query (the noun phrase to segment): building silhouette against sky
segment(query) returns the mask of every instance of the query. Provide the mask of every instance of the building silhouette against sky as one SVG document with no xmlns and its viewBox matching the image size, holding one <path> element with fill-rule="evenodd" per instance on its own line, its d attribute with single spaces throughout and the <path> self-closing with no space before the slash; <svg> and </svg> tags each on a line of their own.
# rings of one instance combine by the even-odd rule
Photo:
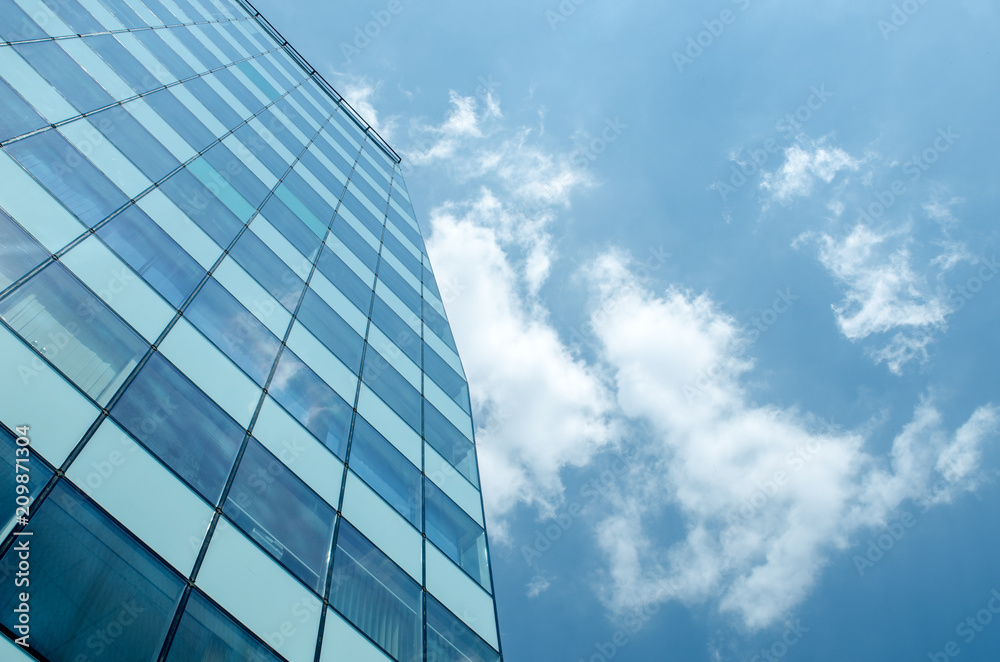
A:
<svg viewBox="0 0 1000 662">
<path fill-rule="evenodd" d="M 500 650 L 467 384 L 395 153 L 249 4 L 220 0 L 0 0 L 0 225 L 0 488 L 4 497 L 0 553 L 0 659 L 217 662 L 222 660 L 498 662 Z"/>
</svg>

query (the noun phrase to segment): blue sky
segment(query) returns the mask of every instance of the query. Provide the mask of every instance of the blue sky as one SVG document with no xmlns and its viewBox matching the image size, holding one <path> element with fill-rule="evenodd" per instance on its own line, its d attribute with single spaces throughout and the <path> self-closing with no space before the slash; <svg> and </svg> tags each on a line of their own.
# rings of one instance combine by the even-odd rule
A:
<svg viewBox="0 0 1000 662">
<path fill-rule="evenodd" d="M 784 660 L 997 660 L 1000 639 L 997 563 L 1000 451 L 998 186 L 996 114 L 1000 8 L 987 0 L 799 3 L 759 0 L 671 3 L 600 0 L 496 3 L 413 0 L 352 3 L 258 1 L 257 7 L 403 155 L 406 177 L 469 378 L 474 407 L 506 660 L 737 661 Z"/>
</svg>

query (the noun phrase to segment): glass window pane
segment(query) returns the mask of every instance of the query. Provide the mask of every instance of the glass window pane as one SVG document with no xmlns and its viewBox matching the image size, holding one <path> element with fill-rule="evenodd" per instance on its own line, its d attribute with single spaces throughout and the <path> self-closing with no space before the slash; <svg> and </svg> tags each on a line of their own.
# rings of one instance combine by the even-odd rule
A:
<svg viewBox="0 0 1000 662">
<path fill-rule="evenodd" d="M 387 337 L 391 339 L 415 364 L 420 365 L 421 361 L 421 337 L 393 311 L 391 307 L 379 297 L 375 297 L 372 308 L 371 319 Z"/>
<path fill-rule="evenodd" d="M 276 177 L 281 178 L 287 170 L 289 165 L 250 125 L 244 124 L 235 130 L 234 134 L 271 172 Z"/>
<path fill-rule="evenodd" d="M 137 93 L 144 93 L 160 87 L 161 83 L 112 35 L 96 35 L 84 37 L 85 43 L 95 50 Z"/>
<path fill-rule="evenodd" d="M 230 255 L 290 312 L 294 311 L 305 283 L 280 258 L 271 251 L 258 236 L 251 232 L 244 232 L 230 251 Z"/>
<path fill-rule="evenodd" d="M 446 394 L 452 398 L 465 412 L 471 415 L 471 406 L 468 385 L 465 379 L 456 373 L 435 351 L 425 344 L 424 349 L 424 370 Z"/>
<path fill-rule="evenodd" d="M 47 358 L 85 392 L 101 404 L 107 403 L 146 352 L 148 344 L 107 307 L 97 296 L 78 281 L 60 263 L 52 263 L 0 302 L 0 316 L 41 354 Z"/>
<path fill-rule="evenodd" d="M 303 221 L 296 215 L 276 196 L 271 196 L 261 209 L 261 212 L 274 227 L 300 252 L 311 262 L 314 258 L 321 244 L 321 239 L 305 225 Z"/>
<path fill-rule="evenodd" d="M 328 280 L 336 285 L 359 310 L 366 313 L 370 308 L 372 297 L 372 289 L 365 284 L 343 261 L 328 248 L 324 246 L 317 265 L 318 269 Z"/>
<path fill-rule="evenodd" d="M 234 462 L 245 433 L 221 408 L 196 387 L 164 358 L 156 352 L 149 360 L 112 410 L 112 417 L 211 503 L 217 503 Z"/>
<path fill-rule="evenodd" d="M 206 152 L 203 156 L 228 183 L 234 188 L 255 208 L 259 206 L 270 190 L 253 173 L 247 166 L 222 143 L 218 143 Z"/>
<path fill-rule="evenodd" d="M 139 546 L 115 523 L 66 481 L 62 479 L 31 520 L 31 622 L 30 641 L 47 660 L 80 660 L 107 653 L 107 658 L 151 662 L 157 658 L 184 586 L 183 579 Z M 18 599 L 16 591 L 5 591 L 0 598 L 0 620 L 7 628 L 14 628 Z M 0 562 L 0 575 L 12 576 L 18 565 L 18 552 L 12 547 Z"/>
<path fill-rule="evenodd" d="M 383 224 L 380 219 L 376 218 L 368 208 L 349 190 L 344 192 L 342 204 L 348 208 L 365 226 L 375 237 L 382 237 L 382 232 Z"/>
<path fill-rule="evenodd" d="M 494 650 L 462 621 L 449 611 L 431 595 L 427 594 L 426 600 L 427 636 L 427 661 L 432 662 L 499 662 L 500 658 L 499 653 Z"/>
<path fill-rule="evenodd" d="M 282 355 L 268 389 L 270 394 L 325 445 L 343 460 L 353 409 L 331 387 L 311 370 L 293 353 L 286 348 Z"/>
<path fill-rule="evenodd" d="M 59 200 L 87 226 L 91 227 L 128 202 L 128 198 L 116 187 L 103 174 L 57 131 L 48 130 L 8 145 L 5 149 L 33 175 Z"/>
<path fill-rule="evenodd" d="M 14 499 L 16 492 L 16 475 L 27 473 L 29 494 L 30 501 L 28 505 L 29 514 L 35 498 L 52 477 L 53 472 L 46 463 L 41 460 L 34 447 L 26 449 L 17 445 L 15 436 L 7 431 L 6 427 L 0 426 L 0 483 L 0 493 Z M 6 529 L 8 525 L 13 526 L 13 518 L 18 514 L 13 506 L 0 516 L 0 528 Z"/>
<path fill-rule="evenodd" d="M 335 516 L 334 509 L 322 499 L 256 440 L 251 439 L 242 458 L 224 509 L 225 513 L 252 538 L 294 574 L 318 593 L 322 593 L 333 536 Z"/>
<path fill-rule="evenodd" d="M 14 48 L 72 104 L 81 112 L 88 112 L 114 102 L 113 98 L 99 85 L 54 41 L 44 41 L 15 45 Z"/>
<path fill-rule="evenodd" d="M 56 14 L 79 35 L 106 31 L 103 26 L 75 0 L 43 0 L 46 6 Z"/>
<path fill-rule="evenodd" d="M 262 101 L 248 90 L 246 86 L 228 69 L 220 69 L 214 72 L 215 78 L 223 84 L 228 91 L 248 109 L 253 113 L 258 112 L 264 105 Z M 192 35 L 190 38 L 195 39 Z"/>
<path fill-rule="evenodd" d="M 280 341 L 251 313 L 237 301 L 235 297 L 214 279 L 209 279 L 185 311 L 184 316 L 260 385 L 264 386 L 280 346 Z"/>
<path fill-rule="evenodd" d="M 100 228 L 97 233 L 115 252 L 176 308 L 188 297 L 207 272 L 191 257 L 165 232 L 137 207 L 129 206 L 121 213 Z"/>
<path fill-rule="evenodd" d="M 379 268 L 378 278 L 388 286 L 407 307 L 417 315 L 420 316 L 422 299 L 420 293 L 413 289 L 411 285 L 397 273 L 393 267 L 383 259 Z"/>
<path fill-rule="evenodd" d="M 185 81 L 184 86 L 228 129 L 233 129 L 241 123 L 243 118 L 201 78 Z"/>
<path fill-rule="evenodd" d="M 0 142 L 13 138 L 43 127 L 48 124 L 35 110 L 2 79 L 0 79 Z"/>
<path fill-rule="evenodd" d="M 421 658 L 422 639 L 421 632 L 421 590 L 419 585 L 343 519 L 339 528 L 330 599 L 331 605 L 390 654 L 394 659 L 407 662 Z"/>
<path fill-rule="evenodd" d="M 358 416 L 355 423 L 352 439 L 349 461 L 350 468 L 376 491 L 391 505 L 417 528 L 421 529 L 421 472 L 363 418 Z"/>
<path fill-rule="evenodd" d="M 301 152 L 304 146 L 281 121 L 274 113 L 270 107 L 261 113 L 258 117 L 259 119 L 285 147 L 291 153 L 297 155 Z"/>
<path fill-rule="evenodd" d="M 425 529 L 427 537 L 454 562 L 462 568 L 486 589 L 490 591 L 489 570 L 487 561 L 485 533 L 471 517 L 432 482 L 425 478 Z"/>
<path fill-rule="evenodd" d="M 180 80 L 193 76 L 197 73 L 171 48 L 161 39 L 156 30 L 140 30 L 132 33 L 174 76 Z"/>
<path fill-rule="evenodd" d="M 193 149 L 200 151 L 213 142 L 215 137 L 194 114 L 189 111 L 167 88 L 144 98 L 169 125 L 188 142 Z"/>
<path fill-rule="evenodd" d="M 439 314 L 431 306 L 425 306 L 423 313 L 424 323 L 457 354 L 457 348 L 447 320 Z"/>
<path fill-rule="evenodd" d="M 158 18 L 166 25 L 175 25 L 181 22 L 157 0 L 143 0 L 143 4 Z"/>
<path fill-rule="evenodd" d="M 129 113 L 120 106 L 114 106 L 91 116 L 90 121 L 153 182 L 157 182 L 171 172 L 180 166 L 180 162 L 151 134 Z"/>
<path fill-rule="evenodd" d="M 478 488 L 479 482 L 474 445 L 449 420 L 425 399 L 424 404 L 424 432 L 427 442 L 437 451 L 474 485 Z"/>
<path fill-rule="evenodd" d="M 350 224 L 342 217 L 338 216 L 334 221 L 331 230 L 334 235 L 341 241 L 373 272 L 375 271 L 378 259 L 378 254 L 375 248 L 366 242 Z"/>
<path fill-rule="evenodd" d="M 293 169 L 285 175 L 283 183 L 319 220 L 324 229 L 333 217 L 333 209 L 306 181 L 300 174 Z"/>
<path fill-rule="evenodd" d="M 49 253 L 45 250 L 18 224 L 10 218 L 7 214 L 0 210 L 0 290 L 4 289 L 26 273 L 49 257 Z"/>
<path fill-rule="evenodd" d="M 212 603 L 197 589 L 193 588 L 167 657 L 167 662 L 282 662 L 280 658 L 250 634 L 234 620 Z"/>
<path fill-rule="evenodd" d="M 253 67 L 250 61 L 243 61 L 237 65 L 242 72 L 264 93 L 264 95 L 272 101 L 274 101 L 280 97 L 280 93 L 267 81 L 257 69 Z"/>
<path fill-rule="evenodd" d="M 138 15 L 124 0 L 100 0 L 127 29 L 147 27 L 146 24 Z"/>
<path fill-rule="evenodd" d="M 416 431 L 420 431 L 421 407 L 421 394 L 381 356 L 375 350 L 371 350 L 366 353 L 363 379 L 365 383 L 388 404 Z"/>
<path fill-rule="evenodd" d="M 362 337 L 345 321 L 313 290 L 308 289 L 297 315 L 298 319 L 335 355 L 356 374 L 359 374 L 364 341 Z"/>
<path fill-rule="evenodd" d="M 420 259 L 413 255 L 392 232 L 385 232 L 382 239 L 385 245 L 392 253 L 410 272 L 415 278 L 420 279 L 422 266 Z"/>
<path fill-rule="evenodd" d="M 164 193 L 214 240 L 223 248 L 227 248 L 244 225 L 217 196 L 186 168 L 178 171 L 159 185 L 159 189 Z"/>
<path fill-rule="evenodd" d="M 0 0 L 0 36 L 6 41 L 13 42 L 40 38 L 49 36 L 12 0 Z"/>
</svg>

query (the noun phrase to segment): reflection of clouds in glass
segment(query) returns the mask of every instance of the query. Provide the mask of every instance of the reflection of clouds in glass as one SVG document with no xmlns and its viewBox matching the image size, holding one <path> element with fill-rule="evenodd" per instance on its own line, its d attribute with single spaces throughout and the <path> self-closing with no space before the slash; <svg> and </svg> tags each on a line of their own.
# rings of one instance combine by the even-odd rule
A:
<svg viewBox="0 0 1000 662">
<path fill-rule="evenodd" d="M 287 347 L 277 365 L 268 392 L 326 446 L 339 456 L 343 457 L 352 410 L 337 393 L 311 370 L 296 356 Z"/>
</svg>

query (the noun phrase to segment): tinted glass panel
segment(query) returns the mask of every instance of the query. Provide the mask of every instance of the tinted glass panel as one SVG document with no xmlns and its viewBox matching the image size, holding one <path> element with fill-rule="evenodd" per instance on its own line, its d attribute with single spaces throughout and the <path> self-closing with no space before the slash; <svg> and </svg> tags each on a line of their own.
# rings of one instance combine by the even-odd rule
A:
<svg viewBox="0 0 1000 662">
<path fill-rule="evenodd" d="M 421 277 L 421 261 L 408 250 L 404 246 L 397 237 L 390 232 L 385 232 L 382 237 L 385 247 L 389 249 L 392 253 L 411 273 L 415 277 L 419 280 Z"/>
<path fill-rule="evenodd" d="M 285 175 L 284 183 L 298 199 L 302 201 L 311 212 L 317 216 L 324 225 L 328 223 L 333 216 L 333 209 L 294 169 Z"/>
<path fill-rule="evenodd" d="M 420 422 L 421 398 L 420 393 L 383 358 L 376 351 L 369 351 L 366 355 L 363 378 L 365 383 L 399 414 L 416 431 L 421 431 Z"/>
<path fill-rule="evenodd" d="M 159 188 L 215 241 L 223 248 L 227 248 L 244 224 L 232 213 L 226 205 L 222 202 L 187 169 L 181 169 L 161 184 Z"/>
<path fill-rule="evenodd" d="M 179 40 L 204 66 L 203 68 L 207 70 L 215 69 L 227 63 L 223 63 L 210 51 L 186 28 L 175 28 L 170 33 Z"/>
<path fill-rule="evenodd" d="M 269 108 L 261 112 L 258 117 L 263 123 L 273 134 L 292 154 L 297 155 L 301 152 L 304 146 L 285 126 Z"/>
<path fill-rule="evenodd" d="M 435 351 L 425 344 L 424 349 L 424 370 L 444 392 L 450 396 L 465 412 L 471 415 L 471 407 L 467 382 L 450 367 Z"/>
<path fill-rule="evenodd" d="M 349 460 L 349 467 L 381 495 L 386 501 L 417 528 L 421 529 L 421 472 L 363 418 L 358 415 L 355 422 Z"/>
<path fill-rule="evenodd" d="M 168 90 L 164 89 L 144 98 L 170 126 L 187 141 L 192 148 L 200 151 L 213 142 L 216 137 Z"/>
<path fill-rule="evenodd" d="M 221 285 L 215 279 L 209 279 L 185 311 L 185 316 L 215 344 L 260 385 L 264 385 L 280 346 L 280 341 L 252 314 L 244 307 Z"/>
<path fill-rule="evenodd" d="M 5 213 L 0 209 L 0 290 L 4 289 L 26 273 L 49 257 L 49 253 L 44 249 L 25 231 Z"/>
<path fill-rule="evenodd" d="M 276 196 L 270 196 L 261 209 L 261 213 L 282 235 L 306 257 L 311 260 L 315 257 L 316 251 L 320 248 L 321 240 Z"/>
<path fill-rule="evenodd" d="M 341 217 L 337 217 L 334 222 L 331 229 L 332 233 L 342 242 L 370 269 L 374 272 L 376 268 L 378 259 L 378 252 L 360 236 L 348 222 Z"/>
<path fill-rule="evenodd" d="M 426 441 L 475 485 L 479 487 L 478 472 L 475 457 L 475 449 L 472 443 L 442 414 L 432 405 L 424 399 L 424 433 Z"/>
<path fill-rule="evenodd" d="M 391 204 L 387 206 L 387 214 L 389 218 L 396 226 L 416 247 L 422 251 L 424 250 L 424 244 L 420 235 L 399 213 Z M 398 197 L 393 199 L 398 201 Z"/>
<path fill-rule="evenodd" d="M 87 11 L 75 0 L 44 0 L 44 3 L 78 34 L 85 34 L 105 31 L 104 27 Z"/>
<path fill-rule="evenodd" d="M 384 554 L 362 536 L 353 526 L 342 520 L 339 529 L 330 598 L 330 604 L 398 661 L 421 660 L 421 587 Z"/>
<path fill-rule="evenodd" d="M 381 219 L 376 218 L 368 208 L 362 204 L 350 190 L 346 190 L 343 195 L 342 204 L 348 208 L 365 226 L 376 238 L 381 238 L 383 229 Z"/>
<path fill-rule="evenodd" d="M 334 509 L 309 488 L 283 464 L 255 440 L 251 439 L 242 458 L 224 509 L 225 513 L 252 538 L 305 583 L 318 593 L 322 593 L 333 536 L 335 515 Z"/>
<path fill-rule="evenodd" d="M 128 112 L 120 106 L 113 106 L 90 117 L 92 123 L 153 182 L 158 181 L 180 166 L 180 162 Z"/>
<path fill-rule="evenodd" d="M 4 81 L 0 78 L 0 143 L 10 138 L 19 136 L 47 125 L 46 121 Z"/>
<path fill-rule="evenodd" d="M 115 523 L 66 481 L 62 479 L 31 520 L 27 530 L 33 532 L 30 541 L 30 641 L 47 660 L 88 660 L 104 654 L 107 659 L 145 661 L 155 661 L 165 637 L 184 586 L 184 581 L 163 563 L 141 548 Z M 11 629 L 17 616 L 13 610 L 18 603 L 15 590 L 0 593 L 0 622 Z M 0 562 L 0 575 L 8 577 L 17 571 L 18 551 L 13 546 Z"/>
<path fill-rule="evenodd" d="M 54 41 L 44 41 L 17 45 L 13 47 L 72 104 L 81 112 L 88 112 L 114 102 L 113 98 L 99 85 Z"/>
<path fill-rule="evenodd" d="M 183 83 L 199 101 L 228 129 L 232 129 L 241 123 L 242 119 L 236 111 L 226 102 L 201 78 L 196 78 Z"/>
<path fill-rule="evenodd" d="M 250 169 L 223 144 L 218 143 L 205 153 L 204 157 L 226 181 L 242 195 L 255 209 L 263 201 L 269 190 L 253 173 Z"/>
<path fill-rule="evenodd" d="M 420 293 L 413 289 L 411 285 L 399 275 L 391 265 L 383 261 L 379 268 L 378 278 L 390 287 L 393 293 L 397 295 L 409 309 L 419 316 L 421 313 L 421 298 Z"/>
<path fill-rule="evenodd" d="M 83 390 L 101 404 L 106 404 L 147 351 L 148 344 L 105 305 L 97 296 L 78 281 L 60 263 L 52 263 L 0 302 L 0 317 Z"/>
<path fill-rule="evenodd" d="M 365 312 L 369 310 L 372 297 L 372 290 L 337 256 L 328 248 L 324 246 L 317 265 L 322 274 L 339 288 L 361 311 Z"/>
<path fill-rule="evenodd" d="M 123 25 L 127 28 L 133 28 L 146 27 L 146 23 L 142 21 L 132 8 L 123 0 L 100 0 Z"/>
<path fill-rule="evenodd" d="M 162 85 L 113 35 L 96 35 L 84 38 L 86 43 L 95 51 L 138 93 L 145 93 Z"/>
<path fill-rule="evenodd" d="M 268 390 L 273 397 L 323 443 L 339 457 L 343 458 L 353 410 L 330 386 L 314 373 L 296 356 L 286 348 L 282 355 Z"/>
<path fill-rule="evenodd" d="M 112 410 L 112 414 L 119 423 L 210 502 L 214 504 L 218 502 L 244 436 L 244 431 L 211 400 L 157 352 L 149 360 Z"/>
<path fill-rule="evenodd" d="M 10 144 L 5 149 L 42 183 L 46 188 L 85 224 L 90 227 L 106 217 L 113 211 L 128 202 L 128 198 L 116 187 L 87 159 L 57 131 L 48 130 Z"/>
<path fill-rule="evenodd" d="M 27 486 L 29 501 L 27 506 L 29 515 L 34 498 L 41 493 L 43 488 L 53 475 L 53 471 L 32 448 L 17 445 L 15 436 L 4 427 L 0 426 L 0 493 L 8 497 L 14 503 L 18 483 L 16 478 L 18 474 L 27 475 L 27 483 L 19 483 Z M 0 527 L 6 526 L 16 516 L 21 516 L 13 505 L 7 512 L 0 514 Z M 0 581 L 8 581 L 7 577 L 0 574 Z M 31 432 L 29 429 L 28 434 L 30 439 Z"/>
<path fill-rule="evenodd" d="M 448 322 L 430 306 L 425 306 L 423 313 L 424 321 L 431 330 L 448 345 L 451 349 L 457 353 L 457 349 Z"/>
<path fill-rule="evenodd" d="M 330 307 L 325 302 L 314 290 L 308 289 L 296 317 L 335 355 L 356 374 L 359 374 L 364 341 L 362 337 Z"/>
<path fill-rule="evenodd" d="M 205 270 L 137 207 L 129 206 L 125 210 L 99 229 L 97 233 L 114 251 L 175 307 L 179 307 L 205 275 Z"/>
<path fill-rule="evenodd" d="M 48 35 L 12 0 L 0 0 L 0 36 L 3 40 L 12 42 L 47 37 Z"/>
<path fill-rule="evenodd" d="M 199 590 L 193 588 L 167 657 L 167 662 L 282 662 L 280 658 L 263 645 L 236 622 L 208 600 Z"/>
<path fill-rule="evenodd" d="M 244 232 L 229 254 L 242 266 L 290 312 L 294 311 L 305 283 L 252 232 Z"/>
<path fill-rule="evenodd" d="M 495 651 L 463 622 L 449 611 L 429 593 L 426 598 L 427 638 L 427 661 L 432 662 L 499 662 L 500 655 Z"/>
<path fill-rule="evenodd" d="M 288 168 L 288 164 L 277 153 L 255 130 L 245 123 L 233 132 L 236 136 L 271 172 L 276 177 L 282 177 Z"/>
<path fill-rule="evenodd" d="M 485 533 L 469 515 L 449 498 L 435 485 L 429 479 L 425 479 L 425 527 L 427 536 L 435 545 L 486 589 L 490 590 L 485 537 Z"/>
<path fill-rule="evenodd" d="M 373 302 L 371 318 L 383 333 L 388 337 L 418 366 L 421 362 L 421 340 L 419 335 L 407 324 L 379 297 L 375 297 Z"/>
<path fill-rule="evenodd" d="M 140 30 L 132 34 L 148 48 L 156 57 L 177 79 L 182 80 L 198 73 L 193 70 L 178 54 L 159 37 L 156 30 Z"/>
<path fill-rule="evenodd" d="M 243 83 L 239 80 L 227 69 L 220 69 L 213 74 L 226 88 L 236 98 L 253 113 L 258 112 L 264 105 L 258 98 L 251 93 Z"/>
</svg>

